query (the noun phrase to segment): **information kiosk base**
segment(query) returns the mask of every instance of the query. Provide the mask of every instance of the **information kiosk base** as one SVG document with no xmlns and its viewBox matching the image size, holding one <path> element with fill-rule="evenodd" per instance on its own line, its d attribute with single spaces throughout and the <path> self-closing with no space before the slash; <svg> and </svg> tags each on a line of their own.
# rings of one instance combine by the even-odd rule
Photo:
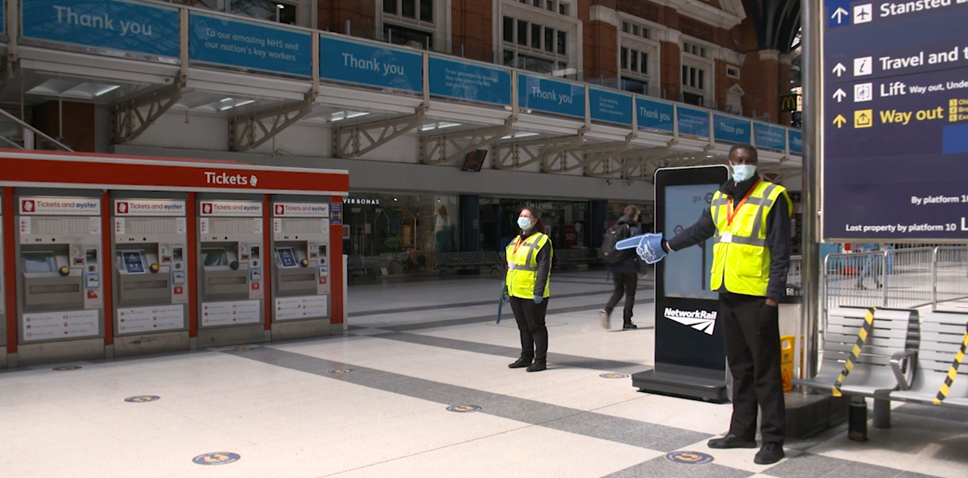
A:
<svg viewBox="0 0 968 478">
<path fill-rule="evenodd" d="M 656 286 L 655 369 L 631 375 L 633 386 L 642 391 L 720 402 L 728 400 L 726 362 L 722 331 L 718 319 L 718 292 L 711 289 L 709 283 L 710 266 L 712 262 L 712 238 L 705 243 L 669 254 L 656 268 Z M 728 169 L 723 166 L 660 169 L 655 174 L 656 200 L 656 229 L 670 240 L 708 213 L 713 194 L 728 177 Z"/>
</svg>

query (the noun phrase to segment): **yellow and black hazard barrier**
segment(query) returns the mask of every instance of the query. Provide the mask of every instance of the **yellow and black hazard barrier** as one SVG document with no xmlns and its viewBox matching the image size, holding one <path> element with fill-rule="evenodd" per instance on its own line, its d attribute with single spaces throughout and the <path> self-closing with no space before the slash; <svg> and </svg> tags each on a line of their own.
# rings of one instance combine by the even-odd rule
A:
<svg viewBox="0 0 968 478">
<path fill-rule="evenodd" d="M 968 324 L 966 324 L 966 331 L 964 335 L 958 352 L 952 364 L 938 393 L 932 402 L 935 404 L 942 404 L 950 390 L 951 387 L 957 375 L 958 369 L 965 356 L 966 350 L 968 347 Z"/>
<path fill-rule="evenodd" d="M 840 389 L 845 379 L 852 370 L 857 359 L 873 328 L 874 314 L 878 308 L 874 307 L 867 310 L 864 319 L 864 323 L 860 332 L 856 343 L 851 352 L 850 356 L 847 360 L 843 369 L 832 389 L 833 396 L 838 397 L 842 396 Z"/>
</svg>

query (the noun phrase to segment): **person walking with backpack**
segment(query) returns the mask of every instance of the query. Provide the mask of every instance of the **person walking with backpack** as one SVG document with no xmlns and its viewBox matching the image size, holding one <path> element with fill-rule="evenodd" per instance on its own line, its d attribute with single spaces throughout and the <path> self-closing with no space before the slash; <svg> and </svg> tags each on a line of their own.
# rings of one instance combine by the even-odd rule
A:
<svg viewBox="0 0 968 478">
<path fill-rule="evenodd" d="M 602 328 L 609 329 L 611 324 L 610 318 L 612 311 L 624 295 L 625 299 L 623 314 L 623 330 L 633 330 L 638 327 L 632 322 L 634 302 L 642 263 L 633 250 L 618 251 L 614 246 L 620 240 L 639 235 L 643 233 L 639 222 L 640 212 L 638 206 L 628 205 L 624 210 L 624 215 L 607 231 L 603 240 L 603 253 L 613 280 L 614 290 L 604 309 L 599 312 Z"/>
<path fill-rule="evenodd" d="M 526 206 L 521 210 L 517 223 L 521 231 L 520 235 L 508 245 L 506 252 L 508 270 L 505 282 L 510 304 L 519 329 L 522 350 L 519 358 L 507 367 L 512 368 L 526 368 L 528 372 L 537 372 L 545 370 L 547 366 L 548 334 L 545 319 L 548 306 L 550 275 L 553 256 L 552 240 L 543 232 L 545 228 L 539 212 Z"/>
</svg>

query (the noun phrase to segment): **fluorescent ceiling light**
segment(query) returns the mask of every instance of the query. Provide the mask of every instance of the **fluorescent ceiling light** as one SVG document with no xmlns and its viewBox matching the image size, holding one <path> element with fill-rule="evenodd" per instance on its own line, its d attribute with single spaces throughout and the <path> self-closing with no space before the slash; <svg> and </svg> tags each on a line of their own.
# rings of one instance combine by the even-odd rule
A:
<svg viewBox="0 0 968 478">
<path fill-rule="evenodd" d="M 421 131 L 439 130 L 454 127 L 462 125 L 460 123 L 440 122 L 438 123 L 433 123 L 425 125 L 421 127 Z"/>
<path fill-rule="evenodd" d="M 352 112 L 340 111 L 331 115 L 331 122 L 335 122 L 347 119 L 351 119 L 368 115 L 371 113 L 363 112 Z"/>
<path fill-rule="evenodd" d="M 116 90 L 122 87 L 119 85 L 111 85 L 106 88 L 99 91 L 95 93 L 95 97 L 98 97 Z"/>
<path fill-rule="evenodd" d="M 235 104 L 235 107 L 239 107 L 255 103 L 255 100 L 248 100 L 246 101 L 245 101 Z"/>
<path fill-rule="evenodd" d="M 538 134 L 540 133 L 527 132 L 523 132 L 521 133 L 515 133 L 511 135 L 506 136 L 500 139 L 514 139 L 540 135 Z"/>
</svg>

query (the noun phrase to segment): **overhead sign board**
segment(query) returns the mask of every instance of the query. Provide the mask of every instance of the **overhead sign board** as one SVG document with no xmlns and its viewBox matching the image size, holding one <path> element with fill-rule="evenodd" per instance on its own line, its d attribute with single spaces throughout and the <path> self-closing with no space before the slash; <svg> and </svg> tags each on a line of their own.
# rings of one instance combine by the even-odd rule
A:
<svg viewBox="0 0 968 478">
<path fill-rule="evenodd" d="M 607 91 L 594 88 L 589 88 L 590 114 L 592 120 L 614 123 L 630 126 L 632 125 L 633 103 L 633 97 L 630 95 Z"/>
<path fill-rule="evenodd" d="M 262 25 L 252 22 L 232 20 L 222 16 L 191 12 L 189 44 L 190 60 L 263 71 L 304 76 L 312 76 L 312 41 L 310 33 Z"/>
<path fill-rule="evenodd" d="M 429 59 L 429 73 L 430 93 L 434 95 L 465 100 L 489 103 L 505 106 L 510 106 L 512 93 L 511 74 L 509 70 L 489 67 L 467 62 L 454 61 L 432 56 Z"/>
<path fill-rule="evenodd" d="M 788 134 L 789 148 L 791 154 L 802 155 L 803 147 L 802 131 L 798 130 L 789 129 L 787 130 Z"/>
<path fill-rule="evenodd" d="M 787 132 L 786 128 L 772 124 L 753 122 L 753 129 L 754 143 L 756 147 L 782 151 L 786 151 Z"/>
<path fill-rule="evenodd" d="M 638 96 L 635 101 L 636 105 L 637 123 L 640 129 L 672 133 L 674 132 L 674 122 L 675 106 L 671 103 L 649 100 Z"/>
<path fill-rule="evenodd" d="M 319 65 L 320 77 L 324 79 L 413 92 L 422 92 L 423 59 L 421 54 L 382 46 L 374 46 L 351 41 L 338 40 L 322 34 L 320 38 L 320 60 Z"/>
<path fill-rule="evenodd" d="M 677 106 L 677 119 L 679 127 L 679 134 L 704 138 L 708 138 L 710 129 L 710 115 L 707 111 L 681 106 Z"/>
<path fill-rule="evenodd" d="M 22 35 L 27 38 L 68 43 L 89 47 L 116 50 L 157 56 L 178 57 L 179 49 L 179 13 L 176 8 L 115 0 L 21 0 Z"/>
<path fill-rule="evenodd" d="M 968 196 L 964 178 L 968 176 L 968 32 L 968 0 L 920 0 L 911 2 L 824 0 L 823 65 L 824 82 L 823 97 L 823 237 L 832 240 L 968 240 Z"/>
<path fill-rule="evenodd" d="M 714 128 L 715 140 L 720 141 L 738 143 L 749 143 L 751 136 L 751 120 L 717 114 L 714 114 Z"/>
<path fill-rule="evenodd" d="M 523 74 L 518 74 L 518 95 L 520 108 L 534 110 L 542 112 L 578 117 L 585 117 L 585 87 L 574 83 L 554 80 Z"/>
</svg>

